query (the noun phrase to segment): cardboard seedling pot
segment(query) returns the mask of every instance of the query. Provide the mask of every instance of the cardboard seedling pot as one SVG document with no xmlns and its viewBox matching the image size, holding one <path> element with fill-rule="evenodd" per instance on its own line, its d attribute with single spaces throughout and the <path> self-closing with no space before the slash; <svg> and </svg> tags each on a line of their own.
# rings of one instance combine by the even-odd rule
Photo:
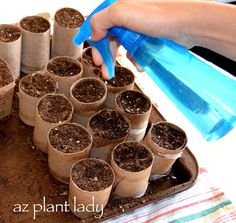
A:
<svg viewBox="0 0 236 223">
<path fill-rule="evenodd" d="M 90 77 L 99 78 L 99 74 L 101 74 L 101 70 L 100 67 L 96 66 L 93 61 L 92 56 L 92 47 L 90 46 L 88 47 L 83 49 L 81 56 L 79 57 L 79 61 L 80 61 L 83 67 L 83 72 L 82 76 L 85 77 Z"/>
<path fill-rule="evenodd" d="M 154 162 L 151 175 L 152 175 L 152 179 L 156 179 L 163 176 L 167 175 L 177 158 L 179 158 L 186 147 L 187 141 L 187 137 L 184 131 L 179 127 L 169 122 L 163 121 L 157 123 L 153 123 L 146 136 L 144 140 L 144 144 L 151 149 L 154 155 Z M 161 144 L 158 144 L 157 141 L 161 142 Z"/>
<path fill-rule="evenodd" d="M 115 99 L 116 110 L 119 112 L 129 120 L 131 125 L 131 129 L 127 140 L 130 141 L 135 141 L 140 142 L 142 141 L 145 134 L 149 119 L 152 107 L 152 105 L 150 99 L 143 93 L 139 91 L 129 90 L 125 90 L 118 94 Z"/>
<path fill-rule="evenodd" d="M 32 73 L 37 71 L 41 71 L 45 70 L 45 66 L 50 58 L 50 25 L 49 21 L 44 18 L 40 16 L 29 16 L 23 18 L 20 22 L 20 27 L 22 34 L 22 39 L 21 62 L 21 71 L 25 73 Z M 25 27 L 31 27 L 29 29 Z"/>
<path fill-rule="evenodd" d="M 113 195 L 120 197 L 129 197 L 136 198 L 140 197 L 144 195 L 148 186 L 148 183 L 152 168 L 152 166 L 154 161 L 154 157 L 151 151 L 147 147 L 140 143 L 136 142 L 123 142 L 115 147 L 112 152 L 111 165 L 115 173 L 115 181 L 113 191 Z"/>
<path fill-rule="evenodd" d="M 83 126 L 87 127 L 87 124 L 89 119 L 94 113 L 103 108 L 104 103 L 107 95 L 107 88 L 105 84 L 100 80 L 96 78 L 88 77 L 84 78 L 82 78 L 78 80 L 71 86 L 69 99 L 73 105 L 75 110 L 74 114 L 73 115 L 73 121 L 83 125 Z"/>
<path fill-rule="evenodd" d="M 79 58 L 82 52 L 83 47 L 83 43 L 79 46 L 78 46 L 73 43 L 73 39 L 77 32 L 79 32 L 80 27 L 84 21 L 84 18 L 82 14 L 78 11 L 72 8 L 61 8 L 55 13 L 54 20 L 53 30 L 52 43 L 51 57 L 64 56 L 70 56 L 75 58 Z"/>
<path fill-rule="evenodd" d="M 118 66 L 116 66 L 115 69 L 115 77 L 110 80 L 103 80 L 100 74 L 100 78 L 106 83 L 107 87 L 107 92 L 108 90 L 107 97 L 105 103 L 105 105 L 106 107 L 114 109 L 115 107 L 115 99 L 117 95 L 118 94 L 123 91 L 126 90 L 133 90 L 135 78 L 133 73 L 128 69 L 124 67 Z"/>
<path fill-rule="evenodd" d="M 48 93 L 56 93 L 57 89 L 57 84 L 54 79 L 53 80 L 50 76 L 39 73 L 32 73 L 34 74 L 29 74 L 25 76 L 20 80 L 19 85 L 19 116 L 21 120 L 22 121 L 26 124 L 32 126 L 36 125 L 35 124 L 35 120 L 36 108 L 39 101 L 41 97 Z M 24 89 L 24 85 L 25 81 L 31 89 L 25 89 L 29 91 L 27 93 Z M 47 89 L 46 87 L 49 83 L 51 87 Z M 37 77 L 38 82 L 34 82 L 33 78 L 34 79 L 36 79 Z"/>
<path fill-rule="evenodd" d="M 90 157 L 101 159 L 106 161 L 110 164 L 111 158 L 111 153 L 113 148 L 118 144 L 126 140 L 130 127 L 129 121 L 119 113 L 117 111 L 110 109 L 104 109 L 99 111 L 92 116 L 90 118 L 88 122 L 88 130 L 93 137 L 93 143 L 91 152 Z"/>
<path fill-rule="evenodd" d="M 10 66 L 8 64 L 4 59 L 0 58 L 0 69 L 1 67 L 0 74 L 0 119 L 1 119 L 11 114 L 12 104 L 14 91 L 15 83 Z"/>
<path fill-rule="evenodd" d="M 83 70 L 83 68 L 80 62 L 72 57 L 64 56 L 53 57 L 47 64 L 46 69 L 46 74 L 50 75 L 58 84 L 58 92 L 64 94 L 67 98 L 68 96 L 69 98 L 71 85 L 76 81 L 81 78 Z M 72 75 L 70 75 L 70 72 L 72 72 Z"/>
<path fill-rule="evenodd" d="M 69 194 L 68 198 L 70 206 L 71 211 L 79 218 L 84 219 L 91 216 L 95 216 L 97 218 L 102 215 L 102 210 L 99 214 L 98 210 L 100 209 L 104 210 L 104 209 L 108 202 L 109 197 L 111 192 L 115 177 L 115 175 L 112 169 L 109 164 L 104 161 L 97 159 L 88 158 L 81 160 L 74 164 L 72 168 L 70 173 Z M 80 173 L 82 171 L 83 175 L 76 177 L 76 167 L 80 169 Z M 96 211 L 92 209 L 92 205 L 95 207 L 100 207 Z M 77 181 L 77 182 L 82 181 L 79 186 L 75 181 L 75 176 Z M 88 181 L 87 185 L 83 185 L 84 180 Z M 111 178 L 108 181 L 106 174 Z M 100 189 L 95 189 L 97 185 Z M 94 188 L 90 188 L 93 186 Z"/>
<path fill-rule="evenodd" d="M 73 112 L 74 110 L 73 106 L 70 102 L 64 95 L 60 94 L 47 94 L 41 98 L 38 103 L 36 109 L 35 125 L 34 129 L 33 138 L 34 145 L 40 150 L 45 153 L 48 153 L 47 141 L 47 137 L 49 129 L 50 129 L 58 124 L 62 123 L 66 123 L 71 121 Z M 47 116 L 47 114 L 51 114 L 52 115 L 53 109 L 57 109 L 58 100 L 59 101 L 64 101 L 69 111 L 63 110 L 63 106 L 60 112 L 54 112 L 54 118 L 59 119 L 51 121 Z M 46 115 L 42 116 L 40 110 L 42 103 L 46 104 Z M 52 99 L 50 98 L 53 98 L 53 102 Z M 56 101 L 54 101 L 55 98 Z"/>
<path fill-rule="evenodd" d="M 74 123 L 68 123 L 64 124 L 60 124 L 54 127 L 49 130 L 47 139 L 48 141 L 48 163 L 49 169 L 51 173 L 55 178 L 64 183 L 69 183 L 70 171 L 74 163 L 75 163 L 81 159 L 89 157 L 90 152 L 92 144 L 92 137 L 90 133 L 82 126 L 78 124 Z"/>
<path fill-rule="evenodd" d="M 11 68 L 14 80 L 16 80 L 19 78 L 20 72 L 21 49 L 22 35 L 20 29 L 15 26 L 11 25 L 0 25 L 0 29 L 2 34 L 0 37 L 0 58 L 2 58 L 7 61 L 7 62 Z"/>
</svg>

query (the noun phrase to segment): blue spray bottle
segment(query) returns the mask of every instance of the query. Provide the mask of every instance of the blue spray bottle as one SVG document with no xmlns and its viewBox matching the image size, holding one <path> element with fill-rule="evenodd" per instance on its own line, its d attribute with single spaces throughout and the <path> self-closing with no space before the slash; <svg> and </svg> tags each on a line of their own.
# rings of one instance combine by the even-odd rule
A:
<svg viewBox="0 0 236 223">
<path fill-rule="evenodd" d="M 200 60 L 183 47 L 169 40 L 161 38 L 155 38 L 131 31 L 122 27 L 112 27 L 108 32 L 107 36 L 98 42 L 89 41 L 90 45 L 95 46 L 99 51 L 108 70 L 111 79 L 114 75 L 114 65 L 109 47 L 108 35 L 109 36 L 115 36 L 121 45 L 130 53 L 133 58 L 139 65 L 144 70 L 183 113 L 188 119 L 200 132 L 205 139 L 209 141 L 214 139 L 218 139 L 227 134 L 236 124 L 236 79 L 230 75 L 224 74 L 216 69 Z M 90 20 L 93 15 L 115 2 L 115 0 L 106 0 L 94 10 L 86 20 L 75 37 L 73 42 L 79 46 L 83 41 L 88 40 L 92 32 L 90 25 Z"/>
</svg>

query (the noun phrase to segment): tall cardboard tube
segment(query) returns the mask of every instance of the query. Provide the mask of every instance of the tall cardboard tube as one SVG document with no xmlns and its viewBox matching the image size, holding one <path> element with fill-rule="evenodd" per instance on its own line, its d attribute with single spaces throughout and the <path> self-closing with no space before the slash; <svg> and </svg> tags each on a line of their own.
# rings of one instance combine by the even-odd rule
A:
<svg viewBox="0 0 236 223">
<path fill-rule="evenodd" d="M 10 42 L 4 42 L 0 40 L 0 57 L 6 60 L 9 65 L 11 68 L 14 80 L 16 80 L 19 78 L 20 72 L 21 51 L 21 49 L 22 35 L 20 29 L 15 26 L 11 25 L 0 25 L 0 29 L 14 29 L 20 33 L 19 37 L 15 40 Z"/>
<path fill-rule="evenodd" d="M 65 123 L 66 123 L 71 121 L 73 112 L 74 110 L 73 106 L 70 102 L 64 95 L 60 94 L 47 94 L 41 98 L 38 103 L 36 109 L 35 125 L 34 129 L 33 138 L 34 145 L 43 152 L 46 153 L 48 153 L 47 141 L 47 137 L 49 129 L 50 129 L 58 124 L 58 123 L 54 123 L 45 121 L 40 115 L 39 113 L 39 109 L 38 107 L 41 101 L 42 100 L 47 97 L 50 96 L 62 97 L 63 98 L 70 104 L 71 110 L 69 114 L 67 119 L 59 123 Z"/>
<path fill-rule="evenodd" d="M 45 66 L 47 63 L 49 59 L 50 55 L 50 24 L 47 20 L 42 17 L 40 16 L 27 16 L 29 17 L 24 17 L 20 22 L 20 27 L 22 34 L 22 41 L 21 62 L 21 71 L 25 73 L 30 73 L 38 71 L 42 71 L 45 70 Z M 49 27 L 46 31 L 42 32 L 32 32 L 25 30 L 22 26 L 22 22 L 23 20 L 29 18 L 33 20 L 33 19 L 42 18 L 45 22 L 47 21 Z"/>
<path fill-rule="evenodd" d="M 1 119 L 11 114 L 13 98 L 15 83 L 10 66 L 9 65 L 4 59 L 0 58 L 0 62 L 1 66 L 5 69 L 2 71 L 0 71 L 0 79 L 2 79 L 4 84 L 1 84 L 0 87 L 0 119 Z M 6 77 L 8 81 L 6 83 Z"/>
<path fill-rule="evenodd" d="M 118 144 L 126 140 L 130 129 L 130 124 L 128 120 L 126 118 L 116 111 L 111 109 L 104 109 L 99 111 L 92 116 L 90 118 L 88 122 L 88 128 L 87 126 L 88 131 L 92 134 L 93 138 L 93 143 L 91 152 L 90 157 L 101 159 L 107 161 L 109 164 L 111 160 L 111 153 L 113 148 Z M 101 127 L 99 130 L 101 132 L 106 131 L 110 128 L 114 128 L 111 133 L 112 134 L 116 133 L 118 129 L 123 127 L 125 128 L 125 132 L 121 137 L 113 138 L 114 139 L 105 138 L 99 135 L 99 133 L 95 131 L 93 127 L 91 125 L 92 121 L 104 114 L 107 116 L 107 120 L 105 124 L 105 127 Z M 115 126 L 111 126 L 114 124 L 111 117 L 113 113 L 119 117 L 121 117 L 122 121 L 123 124 L 116 123 Z"/>
<path fill-rule="evenodd" d="M 134 141 L 141 142 L 146 132 L 147 124 L 148 126 L 149 118 L 151 113 L 152 105 L 150 100 L 146 95 L 139 91 L 129 90 L 125 90 L 118 94 L 115 99 L 115 106 L 117 111 L 119 112 L 129 120 L 131 124 L 131 131 L 130 129 L 129 135 L 127 139 L 129 141 Z M 122 98 L 127 96 L 128 98 L 128 93 L 130 93 L 131 97 L 131 99 L 127 99 L 132 103 L 137 98 L 135 97 L 137 94 L 138 99 L 141 100 L 141 103 L 146 103 L 148 108 L 144 112 L 140 113 L 134 113 L 120 106 L 123 100 Z M 136 108 L 134 107 L 130 109 L 136 110 L 141 109 L 138 107 Z"/>
<path fill-rule="evenodd" d="M 83 67 L 83 72 L 82 77 L 90 77 L 99 78 L 99 74 L 101 73 L 101 69 L 94 64 L 92 57 L 92 47 L 90 46 L 88 47 L 83 49 L 80 58 L 79 56 L 79 61 L 80 61 Z"/>
<path fill-rule="evenodd" d="M 74 163 L 81 159 L 86 158 L 89 156 L 92 144 L 92 137 L 90 133 L 82 126 L 78 124 L 74 123 L 68 123 L 66 124 L 60 124 L 56 126 L 55 126 L 48 131 L 48 138 L 47 136 L 48 144 L 48 165 L 51 173 L 55 178 L 64 183 L 69 183 L 69 181 L 70 171 Z M 64 125 L 65 127 L 66 125 L 75 127 L 80 131 L 82 131 L 87 134 L 87 139 L 83 139 L 85 140 L 89 140 L 89 145 L 84 148 L 78 151 L 71 153 L 65 153 L 59 150 L 53 146 L 50 140 L 50 133 L 54 130 L 52 129 L 59 128 Z"/>
<path fill-rule="evenodd" d="M 50 75 L 58 84 L 58 93 L 64 94 L 67 98 L 68 96 L 69 98 L 71 85 L 79 79 L 81 78 L 83 70 L 83 68 L 80 62 L 72 57 L 64 56 L 53 57 L 47 64 L 46 69 L 46 74 Z M 74 75 L 70 76 L 62 76 L 56 75 L 50 72 L 48 69 L 49 64 L 53 62 L 58 60 L 58 59 L 62 60 L 60 59 L 66 60 L 75 64 L 79 67 L 80 67 L 80 71 Z"/>
<path fill-rule="evenodd" d="M 86 127 L 90 116 L 91 116 L 96 112 L 103 108 L 104 103 L 106 99 L 107 93 L 107 88 L 105 84 L 100 80 L 96 78 L 88 77 L 84 78 L 82 78 L 76 81 L 71 87 L 70 91 L 70 95 L 69 99 L 73 105 L 75 110 L 74 114 L 73 115 L 73 121 L 77 122 Z M 77 85 L 81 85 L 87 82 L 92 82 L 96 83 L 96 88 L 98 88 L 98 85 L 104 91 L 103 95 L 100 99 L 93 102 L 88 102 L 88 103 L 80 101 L 74 96 L 73 91 Z"/>
<path fill-rule="evenodd" d="M 73 12 L 81 19 L 81 24 L 84 20 L 82 14 L 78 11 L 74 9 L 70 8 L 61 8 L 63 9 L 59 9 L 56 13 L 55 12 L 53 29 L 52 44 L 51 57 L 64 56 L 70 56 L 76 58 L 80 57 L 83 48 L 83 44 L 82 43 L 79 47 L 73 43 L 73 39 L 76 33 L 79 32 L 80 26 L 79 26 L 72 28 L 68 25 L 65 27 L 59 24 L 56 18 L 56 15 L 60 13 L 63 10 L 69 10 Z M 69 19 L 70 18 L 65 18 L 65 20 Z M 70 20 L 73 21 L 72 17 Z"/>
<path fill-rule="evenodd" d="M 170 170 L 175 161 L 181 156 L 183 151 L 186 147 L 187 141 L 187 137 L 184 131 L 179 127 L 173 124 L 166 121 L 162 121 L 157 123 L 153 123 L 146 136 L 143 143 L 148 147 L 150 148 L 154 155 L 154 162 L 151 175 L 153 179 L 160 177 L 167 174 Z M 159 145 L 155 142 L 153 140 L 153 132 L 152 134 L 153 129 L 159 125 L 162 124 L 168 125 L 175 129 L 183 134 L 184 138 L 182 143 L 180 147 L 174 148 L 165 148 Z"/>
<path fill-rule="evenodd" d="M 89 158 L 89 159 L 80 160 L 79 162 L 84 161 L 86 160 L 91 161 L 91 160 L 96 162 L 103 163 L 109 166 L 111 171 L 112 171 L 113 176 L 113 180 L 111 184 L 105 188 L 101 190 L 97 191 L 90 191 L 84 190 L 77 186 L 73 180 L 72 175 L 73 170 L 77 163 L 74 164 L 71 170 L 70 175 L 69 190 L 69 194 L 68 198 L 70 206 L 71 211 L 78 217 L 82 219 L 84 219 L 88 217 L 94 216 L 98 218 L 101 214 L 95 211 L 94 212 L 90 211 L 91 210 L 86 211 L 86 207 L 91 206 L 92 204 L 97 207 L 100 207 L 103 211 L 108 202 L 111 192 L 114 181 L 115 175 L 110 165 L 103 161 L 102 160 L 94 159 Z M 81 204 L 84 208 L 85 206 L 84 212 L 81 208 Z"/>
<path fill-rule="evenodd" d="M 35 120 L 36 108 L 38 103 L 40 99 L 43 95 L 39 97 L 35 97 L 25 93 L 23 89 L 22 88 L 22 83 L 27 76 L 32 76 L 32 74 L 28 74 L 21 79 L 19 85 L 19 116 L 22 121 L 26 124 L 32 126 L 36 125 L 35 124 Z M 51 77 L 51 81 L 54 82 L 55 86 L 55 87 L 54 91 L 46 93 L 56 93 L 57 89 L 57 84 Z"/>
<path fill-rule="evenodd" d="M 113 191 L 114 195 L 118 196 L 119 197 L 131 197 L 135 198 L 140 197 L 144 195 L 148 186 L 148 183 L 152 168 L 152 166 L 154 161 L 154 157 L 152 153 L 147 147 L 140 143 L 134 142 L 123 142 L 115 147 L 112 152 L 112 154 L 111 165 L 115 173 L 115 181 Z M 126 170 L 120 167 L 115 160 L 114 156 L 114 152 L 120 147 L 124 145 L 129 145 L 132 147 L 131 148 L 136 146 L 138 148 L 142 147 L 142 151 L 144 149 L 148 152 L 148 156 L 150 156 L 150 164 L 145 169 L 138 171 L 135 172 Z"/>
</svg>

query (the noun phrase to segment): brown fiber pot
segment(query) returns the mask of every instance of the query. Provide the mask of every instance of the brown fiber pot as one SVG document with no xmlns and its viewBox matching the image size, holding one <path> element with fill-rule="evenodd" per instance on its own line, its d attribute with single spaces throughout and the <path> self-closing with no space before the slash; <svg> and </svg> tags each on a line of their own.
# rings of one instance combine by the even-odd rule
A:
<svg viewBox="0 0 236 223">
<path fill-rule="evenodd" d="M 130 129 L 130 125 L 128 120 L 116 111 L 111 109 L 104 109 L 99 111 L 90 117 L 88 124 L 88 130 L 93 137 L 93 143 L 91 152 L 90 157 L 101 159 L 107 161 L 109 164 L 111 160 L 111 153 L 113 148 L 118 144 L 126 140 Z"/>
<path fill-rule="evenodd" d="M 0 59 L 0 65 L 3 70 L 0 70 L 0 119 L 1 119 L 9 115 L 10 115 L 12 107 L 13 98 L 15 83 L 11 70 L 11 69 L 7 62 L 1 58 Z"/>
<path fill-rule="evenodd" d="M 144 144 L 148 146 L 150 148 L 154 155 L 154 162 L 151 175 L 152 175 L 152 179 L 155 179 L 166 175 L 170 171 L 172 166 L 176 160 L 178 158 L 181 156 L 183 151 L 186 147 L 187 141 L 187 137 L 184 131 L 179 127 L 171 123 L 164 121 L 163 121 L 156 123 L 152 124 L 152 125 L 147 134 L 144 140 Z M 159 145 L 156 141 L 155 143 L 154 138 L 162 142 L 162 144 L 165 145 L 164 143 L 168 143 L 168 148 L 165 146 Z M 166 131 L 168 132 L 164 135 L 163 135 L 162 131 Z M 168 129 L 166 130 L 162 130 L 164 127 Z M 172 148 L 171 146 L 168 142 L 172 143 Z"/>
<path fill-rule="evenodd" d="M 45 66 L 47 63 L 49 59 L 50 55 L 50 23 L 44 18 L 40 16 L 27 16 L 29 17 L 24 17 L 20 22 L 20 27 L 22 34 L 22 40 L 21 61 L 21 71 L 28 74 L 33 72 L 45 70 Z M 48 24 L 48 29 L 44 30 L 41 31 L 43 32 L 37 32 L 29 31 L 22 27 L 22 23 L 26 20 L 24 19 L 28 19 L 32 20 L 36 19 L 40 19 L 46 24 Z"/>
<path fill-rule="evenodd" d="M 83 68 L 80 62 L 74 58 L 73 57 L 63 56 L 59 56 L 51 59 L 47 64 L 46 69 L 46 73 L 52 77 L 58 84 L 58 92 L 63 94 L 67 97 L 69 97 L 70 93 L 70 89 L 73 83 L 82 77 Z M 69 64 L 62 68 L 63 71 L 70 69 L 70 63 L 74 64 L 74 66 L 76 66 L 77 71 L 75 71 L 76 73 L 71 76 L 64 76 L 61 74 L 57 74 L 51 73 L 53 72 L 49 70 L 50 64 L 53 64 L 54 68 L 55 66 L 56 68 L 58 61 L 63 61 Z"/>
<path fill-rule="evenodd" d="M 16 80 L 19 78 L 20 72 L 21 49 L 22 35 L 20 29 L 15 26 L 11 25 L 0 25 L 0 30 L 5 30 L 5 33 L 9 33 L 13 32 L 13 34 L 17 36 L 16 37 L 14 40 L 9 40 L 9 42 L 7 38 L 5 38 L 2 41 L 0 37 L 0 58 L 2 58 L 7 61 L 7 62 L 11 68 L 14 80 Z"/>
<path fill-rule="evenodd" d="M 81 25 L 84 21 L 82 14 L 78 11 L 74 9 L 70 8 L 61 8 L 55 13 L 54 20 L 53 30 L 52 43 L 51 57 L 62 56 L 70 56 L 76 58 L 77 58 L 81 55 L 83 47 L 83 43 L 79 46 L 78 46 L 73 43 L 73 39 L 75 35 L 79 30 Z M 61 24 L 57 20 L 58 15 L 63 17 L 64 19 Z M 80 24 L 77 24 L 75 27 L 73 20 L 74 20 L 77 19 Z M 67 12 L 64 11 L 67 10 Z"/>
<path fill-rule="evenodd" d="M 81 160 L 74 164 L 72 168 L 70 173 L 69 194 L 68 198 L 70 206 L 71 211 L 78 217 L 82 219 L 92 216 L 94 216 L 94 220 L 98 220 L 103 214 L 104 209 L 108 202 L 114 181 L 115 176 L 114 172 L 110 166 L 104 161 L 97 159 L 88 158 Z M 84 178 L 89 182 L 84 186 L 82 182 L 79 186 L 75 183 L 75 179 L 83 182 Z M 83 176 L 76 177 L 76 167 L 80 169 L 80 171 L 84 171 Z M 96 184 L 100 184 L 100 189 L 98 190 L 89 187 L 96 185 Z M 99 208 L 96 210 L 91 209 L 93 205 L 94 206 Z M 110 179 L 108 181 L 107 177 L 108 175 Z M 99 212 L 97 211 L 102 210 Z M 89 165 L 89 167 L 86 166 Z"/>
<path fill-rule="evenodd" d="M 150 100 L 146 95 L 139 91 L 129 90 L 125 90 L 118 94 L 115 99 L 116 109 L 119 112 L 129 120 L 131 125 L 131 129 L 127 140 L 140 142 L 142 141 L 145 134 L 149 119 L 151 113 L 152 105 Z"/>
<path fill-rule="evenodd" d="M 73 121 L 78 123 L 86 127 L 89 119 L 93 114 L 103 108 L 104 103 L 107 95 L 107 90 L 106 86 L 103 82 L 96 78 L 88 77 L 84 78 L 82 78 L 78 80 L 71 86 L 69 99 L 73 105 L 75 110 L 74 114 L 73 115 Z M 76 98 L 75 93 L 76 90 L 80 91 L 78 95 L 79 97 L 80 98 Z M 88 89 L 81 92 L 82 91 L 80 90 L 84 88 L 83 87 Z M 85 99 L 89 97 L 91 100 L 86 101 Z M 98 88 L 100 92 L 98 97 Z"/>
<path fill-rule="evenodd" d="M 35 120 L 36 108 L 39 101 L 42 96 L 48 93 L 56 93 L 57 89 L 57 84 L 52 78 L 47 75 L 44 75 L 39 73 L 35 73 L 33 74 L 29 74 L 25 76 L 20 80 L 19 85 L 19 116 L 21 120 L 22 121 L 26 124 L 32 126 L 36 125 L 35 124 Z M 34 75 L 40 75 L 40 77 L 44 77 L 47 76 L 52 84 L 53 85 L 55 86 L 54 89 L 48 90 L 46 93 L 37 95 L 38 96 L 32 96 L 24 91 L 22 87 L 24 80 L 28 78 L 33 76 Z M 45 82 L 43 81 L 42 80 L 39 87 L 41 87 L 45 86 Z"/>
<path fill-rule="evenodd" d="M 115 147 L 112 152 L 111 165 L 115 173 L 115 181 L 113 191 L 114 195 L 121 197 L 131 197 L 136 198 L 140 197 L 144 195 L 148 186 L 148 183 L 152 168 L 154 157 L 151 151 L 144 145 L 140 143 L 136 142 L 123 142 Z"/>
<path fill-rule="evenodd" d="M 67 123 L 65 124 L 60 124 L 55 126 L 49 130 L 48 135 L 48 163 L 49 169 L 51 173 L 55 178 L 64 183 L 69 183 L 70 170 L 74 163 L 75 163 L 81 159 L 89 157 L 90 152 L 92 144 L 92 137 L 90 133 L 82 126 L 78 124 L 74 123 Z M 67 143 L 71 143 L 71 145 L 65 145 L 61 144 L 59 148 L 64 148 L 60 150 L 52 144 L 59 143 L 64 139 Z M 73 140 L 77 140 L 78 144 L 83 141 L 85 145 L 77 150 L 75 149 Z M 66 132 L 64 136 L 62 132 L 60 136 L 56 134 L 61 127 Z M 58 139 L 53 142 L 51 141 L 50 137 L 58 137 Z M 64 149 L 67 146 L 68 149 L 71 149 L 69 151 Z M 69 137 L 75 137 L 73 138 L 67 138 Z M 68 146 L 71 146 L 71 148 L 68 148 Z"/>
<path fill-rule="evenodd" d="M 47 140 L 48 130 L 60 123 L 69 122 L 71 121 L 73 112 L 74 110 L 73 106 L 70 102 L 64 95 L 60 94 L 47 94 L 41 98 L 38 103 L 36 109 L 36 114 L 34 131 L 33 135 L 33 139 L 34 145 L 44 153 L 48 153 Z M 63 116 L 62 121 L 45 121 L 41 116 L 39 112 L 39 107 L 41 102 L 46 101 L 52 97 L 56 97 L 58 101 L 61 100 L 59 101 L 63 100 L 66 101 L 70 110 L 71 111 L 66 112 L 66 117 L 65 114 L 61 113 Z M 48 109 L 52 109 L 52 107 L 56 107 L 55 103 L 51 103 L 50 107 L 48 107 Z M 56 115 L 60 116 L 60 113 Z"/>
</svg>

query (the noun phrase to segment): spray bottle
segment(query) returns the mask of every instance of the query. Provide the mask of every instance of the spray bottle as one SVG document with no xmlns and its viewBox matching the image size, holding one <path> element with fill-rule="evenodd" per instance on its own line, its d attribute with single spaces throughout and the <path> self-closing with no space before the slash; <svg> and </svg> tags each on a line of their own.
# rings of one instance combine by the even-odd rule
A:
<svg viewBox="0 0 236 223">
<path fill-rule="evenodd" d="M 207 141 L 218 139 L 227 134 L 236 124 L 236 79 L 231 75 L 223 73 L 201 60 L 191 53 L 184 47 L 166 39 L 147 36 L 124 28 L 115 26 L 109 29 L 106 37 L 99 41 L 95 42 L 89 40 L 92 32 L 90 25 L 90 20 L 93 15 L 98 12 L 114 3 L 116 0 L 106 0 L 94 10 L 86 20 L 73 40 L 75 44 L 80 45 L 83 41 L 88 40 L 90 44 L 98 49 L 107 68 L 110 78 L 114 77 L 114 64 L 109 46 L 108 36 L 115 36 L 119 42 L 131 55 L 136 62 L 153 80 L 172 101 L 187 118 L 200 132 Z"/>
</svg>

